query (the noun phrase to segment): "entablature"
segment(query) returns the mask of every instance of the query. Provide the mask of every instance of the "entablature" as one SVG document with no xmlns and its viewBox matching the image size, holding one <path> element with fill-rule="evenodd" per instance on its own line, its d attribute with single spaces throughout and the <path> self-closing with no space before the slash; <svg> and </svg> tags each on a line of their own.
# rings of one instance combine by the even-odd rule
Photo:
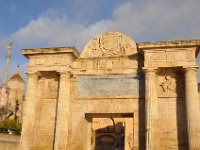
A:
<svg viewBox="0 0 200 150">
<path fill-rule="evenodd" d="M 135 55 L 120 57 L 112 57 L 94 58 L 80 58 L 75 61 L 73 65 L 73 68 L 77 75 L 78 74 L 111 74 L 126 73 L 130 73 L 137 72 L 138 68 L 138 57 L 136 53 Z"/>
<path fill-rule="evenodd" d="M 187 66 L 191 66 L 196 65 L 196 58 L 199 52 L 200 44 L 200 40 L 182 40 L 178 41 L 171 41 L 151 42 L 147 42 L 139 43 L 137 44 L 138 50 L 139 53 L 144 55 L 144 67 L 168 67 Z"/>
<path fill-rule="evenodd" d="M 79 54 L 75 47 L 57 47 L 55 48 L 41 48 L 27 49 L 23 49 L 21 50 L 22 54 L 29 58 L 28 71 L 27 69 L 28 74 L 30 72 L 49 71 L 63 72 L 67 72 L 72 70 L 72 65 L 76 58 L 77 59 L 79 55 Z"/>
</svg>

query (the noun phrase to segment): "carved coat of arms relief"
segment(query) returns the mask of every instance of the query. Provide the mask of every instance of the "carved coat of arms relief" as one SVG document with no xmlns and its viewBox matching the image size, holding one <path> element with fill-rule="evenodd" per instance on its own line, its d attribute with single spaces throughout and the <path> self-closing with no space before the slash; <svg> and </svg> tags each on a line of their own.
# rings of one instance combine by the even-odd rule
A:
<svg viewBox="0 0 200 150">
<path fill-rule="evenodd" d="M 118 32 L 107 32 L 97 36 L 90 41 L 88 43 L 85 47 L 84 49 L 81 57 L 113 57 L 118 56 L 131 55 L 137 52 L 136 49 L 137 49 L 136 44 L 135 42 L 125 35 L 122 34 Z"/>
</svg>

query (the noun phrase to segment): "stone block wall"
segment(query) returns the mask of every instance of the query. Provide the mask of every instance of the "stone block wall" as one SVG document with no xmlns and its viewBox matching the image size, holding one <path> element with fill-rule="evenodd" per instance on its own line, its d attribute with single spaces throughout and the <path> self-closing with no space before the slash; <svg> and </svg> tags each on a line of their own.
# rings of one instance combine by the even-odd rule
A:
<svg viewBox="0 0 200 150">
<path fill-rule="evenodd" d="M 48 73 L 50 72 L 41 72 L 41 74 L 38 79 L 37 86 L 37 93 L 36 106 L 35 119 L 34 117 L 35 123 L 34 129 L 33 146 L 33 150 L 40 150 L 53 149 L 53 145 L 55 137 L 55 124 L 57 108 L 58 88 L 58 76 L 54 72 Z"/>
<path fill-rule="evenodd" d="M 25 112 L 21 143 L 21 149 L 46 150 L 54 149 L 57 150 L 92 150 L 95 142 L 93 141 L 92 122 L 94 118 L 115 117 L 124 120 L 124 114 L 132 114 L 129 117 L 133 123 L 133 142 L 134 150 L 168 150 L 199 149 L 200 124 L 199 97 L 197 90 L 196 74 L 198 66 L 195 61 L 196 55 L 199 52 L 200 40 L 152 42 L 135 43 L 132 39 L 118 32 L 107 32 L 93 38 L 85 47 L 81 55 L 73 48 L 43 48 L 27 50 L 22 50 L 23 54 L 30 59 L 29 63 L 28 72 L 29 77 L 27 87 L 27 92 Z"/>
<path fill-rule="evenodd" d="M 18 135 L 14 135 L 4 134 L 0 133 L 0 149 L 3 150 L 19 150 L 20 140 L 20 136 Z"/>
<path fill-rule="evenodd" d="M 177 149 L 182 150 L 186 149 L 188 144 L 187 141 L 187 136 L 186 115 L 185 109 L 184 90 L 184 77 L 182 73 L 178 70 L 176 69 L 173 70 L 165 68 L 166 69 L 161 69 L 158 71 L 157 82 L 157 89 L 158 93 L 157 104 L 157 119 L 155 119 L 155 125 L 154 123 L 155 132 L 156 148 L 159 149 L 165 150 L 172 149 Z"/>
</svg>

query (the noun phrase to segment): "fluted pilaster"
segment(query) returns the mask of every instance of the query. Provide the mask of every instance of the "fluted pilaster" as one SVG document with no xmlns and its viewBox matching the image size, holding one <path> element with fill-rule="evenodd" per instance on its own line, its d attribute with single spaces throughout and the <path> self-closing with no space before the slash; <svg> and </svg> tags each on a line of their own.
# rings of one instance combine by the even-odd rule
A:
<svg viewBox="0 0 200 150">
<path fill-rule="evenodd" d="M 154 140 L 153 131 L 154 133 L 153 126 L 153 120 L 156 112 L 156 105 L 154 105 L 156 101 L 157 97 L 157 93 L 156 76 L 156 70 L 154 69 L 144 69 L 145 71 L 145 112 L 146 134 L 146 150 L 154 150 Z"/>
<path fill-rule="evenodd" d="M 188 136 L 188 140 L 189 150 L 200 150 L 200 141 L 199 143 L 200 137 L 200 101 L 198 95 L 197 80 L 196 76 L 197 72 L 197 67 L 187 67 L 189 68 L 185 68 L 185 96 L 186 110 L 187 124 Z"/>
<path fill-rule="evenodd" d="M 70 91 L 70 76 L 72 76 L 68 73 L 60 73 L 59 91 L 58 102 L 57 114 L 55 139 L 54 150 L 66 150 L 67 148 L 68 140 L 67 142 L 68 136 L 68 128 L 69 112 Z"/>
<path fill-rule="evenodd" d="M 30 150 L 32 146 L 33 142 L 34 130 L 35 119 L 34 121 L 35 116 L 35 112 L 37 93 L 36 89 L 37 85 L 38 75 L 37 73 L 32 73 L 34 74 L 29 73 L 28 76 L 27 90 L 26 95 L 25 101 L 23 103 L 23 121 L 22 132 L 20 146 L 20 150 Z"/>
</svg>

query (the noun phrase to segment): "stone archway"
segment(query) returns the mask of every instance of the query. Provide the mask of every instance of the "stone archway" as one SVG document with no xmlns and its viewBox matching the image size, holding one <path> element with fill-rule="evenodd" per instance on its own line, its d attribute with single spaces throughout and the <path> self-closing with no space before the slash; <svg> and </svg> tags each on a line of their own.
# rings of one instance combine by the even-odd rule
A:
<svg viewBox="0 0 200 150">
<path fill-rule="evenodd" d="M 114 149 L 120 150 L 124 150 L 125 136 L 124 138 L 125 132 L 125 119 L 123 118 L 114 118 L 110 117 L 106 118 L 106 117 L 104 118 L 93 118 L 93 128 L 95 144 L 95 150 L 116 150 Z"/>
</svg>

